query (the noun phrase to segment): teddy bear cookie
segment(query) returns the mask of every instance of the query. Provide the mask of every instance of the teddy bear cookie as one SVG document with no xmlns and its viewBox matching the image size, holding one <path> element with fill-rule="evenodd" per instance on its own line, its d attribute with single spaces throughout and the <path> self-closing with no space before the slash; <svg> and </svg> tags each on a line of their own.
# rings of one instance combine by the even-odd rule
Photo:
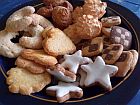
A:
<svg viewBox="0 0 140 105">
<path fill-rule="evenodd" d="M 53 28 L 49 29 L 46 33 L 46 35 L 45 40 L 44 38 L 42 45 L 43 43 L 43 47 L 46 53 L 53 56 L 64 55 L 69 53 L 73 53 L 76 49 L 76 47 L 70 39 L 64 32 L 57 28 Z"/>
<path fill-rule="evenodd" d="M 19 93 L 23 95 L 30 95 L 32 93 L 38 92 L 40 91 L 47 85 L 51 82 L 51 78 L 50 74 L 47 73 L 47 72 L 40 74 L 34 74 L 25 69 L 17 67 L 13 68 L 12 68 L 7 72 L 8 78 L 7 76 L 6 83 L 10 86 L 8 87 L 10 92 L 15 93 Z"/>
<path fill-rule="evenodd" d="M 65 82 L 72 82 L 76 81 L 76 75 L 68 70 L 64 69 L 60 64 L 55 64 L 57 65 L 49 67 L 45 70 L 47 70 L 47 72 L 56 77 L 58 78 L 56 79 L 58 79 Z"/>
<path fill-rule="evenodd" d="M 48 95 L 55 96 L 56 97 L 58 102 L 60 103 L 64 102 L 69 99 L 72 98 L 81 98 L 83 95 L 83 91 L 79 86 L 78 88 L 78 83 L 71 83 L 59 82 L 58 85 L 54 86 L 47 87 L 46 92 Z"/>
<path fill-rule="evenodd" d="M 31 72 L 32 73 L 39 74 L 40 73 L 44 73 L 46 71 L 46 67 L 37 63 L 36 63 L 33 61 L 25 59 L 19 56 L 16 60 L 15 63 L 16 66 L 17 64 L 17 67 L 26 69 L 27 70 Z"/>
<path fill-rule="evenodd" d="M 114 64 L 119 58 L 123 51 L 123 46 L 120 44 L 111 44 L 111 46 L 110 44 L 108 48 L 107 46 L 107 48 L 103 50 L 102 55 L 103 60 L 104 58 L 105 63 L 110 64 Z"/>
<path fill-rule="evenodd" d="M 81 65 L 82 70 L 83 70 L 85 71 L 87 75 L 85 79 L 84 84 L 87 88 L 87 86 L 95 85 L 93 84 L 98 83 L 106 89 L 106 90 L 111 91 L 112 89 L 111 80 L 110 82 L 110 77 L 115 75 L 117 73 L 118 69 L 118 67 L 116 66 L 110 65 L 106 65 L 103 59 L 101 59 L 103 58 L 99 56 L 95 59 L 94 63 L 90 63 L 86 65 Z M 82 74 L 81 76 L 83 76 Z"/>
<path fill-rule="evenodd" d="M 131 68 L 131 64 L 133 59 L 133 54 L 129 51 L 123 51 L 121 55 L 115 64 L 116 67 L 117 65 L 118 69 L 118 73 L 117 71 L 116 77 L 122 77 L 126 76 L 126 75 L 130 69 Z"/>
<path fill-rule="evenodd" d="M 22 57 L 29 60 L 33 61 L 37 63 L 45 66 L 49 66 L 57 64 L 58 62 L 56 58 L 52 56 L 48 55 L 43 51 L 45 50 L 38 50 L 26 49 L 21 52 L 21 57 Z"/>
<path fill-rule="evenodd" d="M 132 36 L 131 32 L 124 28 L 117 26 L 113 26 L 111 32 L 110 39 L 111 43 L 116 44 L 122 44 L 124 48 L 124 50 L 129 50 L 131 46 L 132 40 Z"/>
<path fill-rule="evenodd" d="M 93 39 L 92 39 L 90 43 L 83 47 L 82 50 L 83 56 L 89 56 L 87 57 L 91 56 L 89 57 L 97 55 L 101 53 L 103 49 L 103 38 L 101 37 L 97 37 Z"/>
</svg>

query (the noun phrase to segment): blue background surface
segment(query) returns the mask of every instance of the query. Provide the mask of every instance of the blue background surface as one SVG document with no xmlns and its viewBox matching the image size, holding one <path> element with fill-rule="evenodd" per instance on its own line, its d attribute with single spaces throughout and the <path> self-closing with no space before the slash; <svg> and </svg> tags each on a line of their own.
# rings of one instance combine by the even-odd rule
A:
<svg viewBox="0 0 140 105">
<path fill-rule="evenodd" d="M 33 0 L 14 0 L 14 3 L 13 0 L 0 0 L 0 7 L 3 7 L 1 8 L 0 9 L 0 19 L 6 14 L 9 12 L 8 9 L 9 9 L 14 6 L 16 7 L 16 5 L 19 5 Z M 133 12 L 140 18 L 140 0 L 109 0 L 112 1 L 121 5 L 129 9 Z M 140 90 L 132 100 L 131 99 L 128 105 L 140 105 Z M 6 10 L 7 8 L 7 11 L 4 10 Z M 1 105 L 1 102 L 0 104 Z"/>
</svg>

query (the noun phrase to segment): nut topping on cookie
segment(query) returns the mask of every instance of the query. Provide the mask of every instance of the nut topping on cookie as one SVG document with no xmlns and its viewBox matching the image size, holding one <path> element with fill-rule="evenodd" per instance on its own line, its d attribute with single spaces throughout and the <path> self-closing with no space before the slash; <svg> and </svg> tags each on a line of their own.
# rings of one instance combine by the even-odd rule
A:
<svg viewBox="0 0 140 105">
<path fill-rule="evenodd" d="M 116 66 L 110 65 L 106 65 L 103 59 L 101 58 L 103 57 L 98 56 L 95 60 L 95 62 L 93 63 L 87 64 L 89 65 L 82 65 L 81 67 L 87 74 L 86 78 L 85 79 L 84 85 L 87 86 L 88 86 L 92 85 L 97 82 L 104 87 L 109 91 L 113 90 L 112 89 L 110 78 L 112 76 L 118 71 L 118 67 Z"/>
<path fill-rule="evenodd" d="M 82 51 L 80 50 L 78 51 L 72 55 L 65 55 L 64 57 L 65 61 L 64 62 L 63 61 L 61 65 L 65 68 L 69 68 L 70 71 L 76 74 L 78 69 L 79 65 L 92 62 L 92 60 L 90 58 L 86 57 L 82 57 Z"/>
<path fill-rule="evenodd" d="M 81 88 L 77 86 L 79 85 L 76 83 L 69 83 L 59 82 L 58 85 L 54 86 L 51 86 L 46 89 L 47 94 L 54 96 L 56 95 L 57 99 L 58 102 L 61 103 L 71 98 L 81 98 L 83 96 L 83 92 Z"/>
</svg>

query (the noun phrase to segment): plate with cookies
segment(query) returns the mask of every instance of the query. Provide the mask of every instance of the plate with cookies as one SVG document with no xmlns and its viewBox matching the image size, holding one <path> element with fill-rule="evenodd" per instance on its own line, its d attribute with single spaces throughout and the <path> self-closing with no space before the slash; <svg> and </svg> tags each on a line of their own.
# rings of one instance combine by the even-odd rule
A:
<svg viewBox="0 0 140 105">
<path fill-rule="evenodd" d="M 23 105 L 47 105 L 45 104 L 53 105 L 57 104 L 72 105 L 113 105 L 125 105 L 131 100 L 140 88 L 140 76 L 139 78 L 140 70 L 140 62 L 139 58 L 140 50 L 140 33 L 139 29 L 140 19 L 127 9 L 119 5 L 106 0 L 103 1 L 99 0 L 33 0 L 17 5 L 9 10 L 5 16 L 0 19 L 1 28 L 0 35 L 0 78 L 1 82 L 0 87 L 0 105 L 16 105 L 14 104 Z"/>
</svg>

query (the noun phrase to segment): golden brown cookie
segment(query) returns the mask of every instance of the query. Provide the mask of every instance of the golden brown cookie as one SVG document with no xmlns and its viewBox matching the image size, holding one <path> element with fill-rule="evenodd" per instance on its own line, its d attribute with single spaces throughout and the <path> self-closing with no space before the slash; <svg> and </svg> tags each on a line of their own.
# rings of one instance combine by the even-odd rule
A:
<svg viewBox="0 0 140 105">
<path fill-rule="evenodd" d="M 131 68 L 131 64 L 133 60 L 133 54 L 129 51 L 123 51 L 121 55 L 115 64 L 115 66 L 119 67 L 118 68 L 118 71 L 116 75 L 116 77 L 122 77 L 126 76 L 126 75 L 130 69 Z"/>
<path fill-rule="evenodd" d="M 55 6 L 52 12 L 52 17 L 53 21 L 58 28 L 63 29 L 64 29 L 69 26 L 72 22 L 72 16 L 70 10 L 65 7 L 61 6 L 57 6 L 56 8 Z"/>
<path fill-rule="evenodd" d="M 91 15 L 83 15 L 82 17 L 78 18 L 77 22 L 74 24 L 76 29 L 76 35 L 80 36 L 79 37 L 79 38 L 84 39 L 89 39 L 99 36 L 101 31 L 102 25 L 100 21 L 98 21 L 98 18 L 96 18 Z"/>
<path fill-rule="evenodd" d="M 45 72 L 46 71 L 46 67 L 37 63 L 34 62 L 30 60 L 25 59 L 21 57 L 18 57 L 16 60 L 15 65 L 16 63 L 17 67 L 23 68 L 31 72 L 36 74 Z"/>
<path fill-rule="evenodd" d="M 105 36 L 110 37 L 111 29 L 111 28 L 102 27 L 102 32 Z"/>
<path fill-rule="evenodd" d="M 101 19 L 101 20 L 103 27 L 109 27 L 117 25 L 120 25 L 121 23 L 121 18 L 118 16 L 111 16 L 109 17 L 105 17 Z"/>
<path fill-rule="evenodd" d="M 42 0 L 44 4 L 48 6 L 48 5 L 52 5 L 53 7 L 58 6 L 65 2 L 67 0 Z"/>
<path fill-rule="evenodd" d="M 52 28 L 46 32 L 46 37 L 43 41 L 43 47 L 46 53 L 48 53 L 50 55 L 55 56 L 62 55 L 70 53 L 73 53 L 76 49 L 75 45 L 73 43 L 67 35 L 66 37 L 66 34 L 64 32 L 57 28 Z"/>
<path fill-rule="evenodd" d="M 137 63 L 138 59 L 138 52 L 135 50 L 130 50 L 130 51 L 133 55 L 133 57 L 131 65 L 131 70 L 135 70 L 134 69 Z"/>
<path fill-rule="evenodd" d="M 52 5 L 48 6 L 45 6 L 38 9 L 37 14 L 41 15 L 47 18 L 52 16 L 52 13 L 53 9 Z"/>
<path fill-rule="evenodd" d="M 103 60 L 104 58 L 105 63 L 110 64 L 114 64 L 119 58 L 123 51 L 123 46 L 120 44 L 111 44 L 111 46 L 110 44 L 108 48 L 107 46 L 107 48 L 103 50 L 102 55 Z"/>
<path fill-rule="evenodd" d="M 97 55 L 101 53 L 103 49 L 103 38 L 101 37 L 97 37 L 93 39 L 92 39 L 90 43 L 86 45 L 82 48 L 82 52 L 83 56 L 89 56 L 87 57 L 92 56 L 93 56 Z"/>
<path fill-rule="evenodd" d="M 44 66 L 51 65 L 55 65 L 57 63 L 57 59 L 56 58 L 45 53 L 44 50 L 38 50 L 26 49 L 21 52 L 21 56 L 26 59 L 31 60 L 42 65 L 46 65 Z"/>
<path fill-rule="evenodd" d="M 8 86 L 10 92 L 15 93 L 19 93 L 23 95 L 30 95 L 31 93 L 35 93 L 40 91 L 47 85 L 51 82 L 51 76 L 46 72 L 42 74 L 34 74 L 25 69 L 16 67 L 17 68 L 11 68 L 7 73 L 8 76 L 6 81 L 9 86 L 9 88 Z"/>
</svg>

